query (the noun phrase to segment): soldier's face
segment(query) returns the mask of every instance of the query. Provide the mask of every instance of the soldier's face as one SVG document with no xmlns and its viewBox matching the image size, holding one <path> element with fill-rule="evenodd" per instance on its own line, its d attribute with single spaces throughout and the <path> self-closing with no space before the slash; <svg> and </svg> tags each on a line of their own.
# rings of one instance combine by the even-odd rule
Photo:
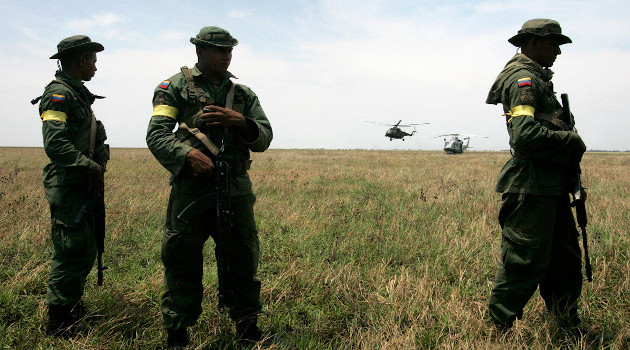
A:
<svg viewBox="0 0 630 350">
<path fill-rule="evenodd" d="M 96 70 L 97 72 L 96 63 L 97 59 L 96 52 L 92 52 L 82 56 L 80 59 L 81 75 L 81 79 L 84 81 L 90 81 L 94 77 Z"/>
<path fill-rule="evenodd" d="M 548 37 L 538 41 L 538 58 L 537 63 L 544 67 L 552 67 L 557 57 L 557 56 L 561 54 L 559 40 L 553 37 Z"/>
<path fill-rule="evenodd" d="M 207 46 L 203 46 L 198 55 L 199 62 L 203 64 L 203 66 L 207 67 L 214 73 L 221 74 L 226 73 L 228 69 L 231 62 L 233 48 L 231 47 Z"/>
</svg>

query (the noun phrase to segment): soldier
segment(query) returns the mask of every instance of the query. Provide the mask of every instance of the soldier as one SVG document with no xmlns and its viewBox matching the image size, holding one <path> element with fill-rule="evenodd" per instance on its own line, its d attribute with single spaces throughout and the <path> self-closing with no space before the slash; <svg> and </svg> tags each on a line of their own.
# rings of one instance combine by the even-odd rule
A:
<svg viewBox="0 0 630 350">
<path fill-rule="evenodd" d="M 158 161 L 171 173 L 171 193 L 167 209 L 161 256 L 165 269 L 164 291 L 162 298 L 162 323 L 168 332 L 168 347 L 185 347 L 189 342 L 187 327 L 194 325 L 202 310 L 201 306 L 203 290 L 202 279 L 203 245 L 211 235 L 217 244 L 215 252 L 219 269 L 219 285 L 225 287 L 220 293 L 220 305 L 229 308 L 229 315 L 236 323 L 237 336 L 242 342 L 257 341 L 263 337 L 257 325 L 257 316 L 261 309 L 260 294 L 260 282 L 256 276 L 259 258 L 259 241 L 253 213 L 255 198 L 248 172 L 251 163 L 249 151 L 262 152 L 268 148 L 272 138 L 272 128 L 254 92 L 246 86 L 233 83 L 230 79 L 235 77 L 228 71 L 233 48 L 239 42 L 227 31 L 217 27 L 204 27 L 191 41 L 196 47 L 197 63 L 193 68 L 182 67 L 180 72 L 159 84 L 154 92 L 152 117 L 148 127 L 146 140 L 149 148 Z M 178 217 L 191 203 L 207 202 L 208 195 L 216 194 L 218 185 L 215 166 L 218 156 L 228 160 L 230 166 L 229 189 L 230 209 L 233 214 L 233 225 L 225 237 L 220 237 L 216 206 L 211 202 L 203 215 L 198 215 L 188 222 Z M 177 124 L 179 130 L 172 132 Z"/>
<path fill-rule="evenodd" d="M 538 287 L 548 309 L 556 318 L 561 328 L 575 331 L 580 323 L 577 302 L 582 288 L 581 257 L 578 235 L 569 201 L 571 171 L 580 160 L 586 148 L 581 138 L 573 129 L 572 116 L 563 114 L 562 107 L 556 97 L 551 80 L 553 72 L 549 69 L 561 52 L 559 46 L 573 41 L 562 33 L 559 23 L 548 19 L 533 19 L 524 23 L 521 30 L 507 41 L 522 49 L 508 63 L 496 79 L 485 103 L 503 105 L 513 156 L 504 166 L 499 176 L 496 191 L 502 194 L 502 203 L 498 217 L 502 230 L 501 259 L 489 302 L 489 316 L 499 328 L 505 330 L 512 326 L 514 320 L 522 317 L 523 308 Z"/>
<path fill-rule="evenodd" d="M 46 197 L 50 205 L 54 255 L 51 263 L 46 302 L 49 314 L 45 333 L 56 336 L 68 336 L 77 320 L 83 316 L 84 308 L 80 300 L 83 294 L 87 275 L 93 266 L 97 251 L 95 235 L 95 213 L 89 210 L 81 215 L 81 209 L 92 196 L 102 194 L 105 167 L 109 157 L 109 146 L 103 143 L 106 139 L 105 130 L 101 122 L 95 119 L 91 106 L 96 99 L 102 97 L 94 95 L 83 85 L 82 81 L 90 81 L 96 72 L 97 53 L 105 48 L 82 34 L 64 39 L 57 45 L 58 51 L 51 59 L 58 59 L 61 66 L 55 75 L 56 79 L 47 85 L 42 96 L 34 100 L 34 104 L 41 98 L 39 109 L 42 125 L 44 149 L 51 162 L 42 170 Z"/>
</svg>

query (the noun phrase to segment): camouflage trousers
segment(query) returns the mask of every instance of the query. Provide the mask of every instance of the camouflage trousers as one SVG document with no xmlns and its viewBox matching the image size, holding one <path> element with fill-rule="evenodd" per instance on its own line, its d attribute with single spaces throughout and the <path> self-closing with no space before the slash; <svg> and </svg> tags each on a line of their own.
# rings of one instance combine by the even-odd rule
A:
<svg viewBox="0 0 630 350">
<path fill-rule="evenodd" d="M 162 242 L 161 257 L 165 268 L 164 287 L 161 306 L 163 327 L 169 329 L 178 329 L 194 325 L 202 311 L 202 299 L 204 287 L 202 283 L 203 271 L 203 245 L 210 236 L 216 241 L 215 232 L 216 218 L 212 211 L 201 215 L 188 225 L 176 217 L 190 202 L 189 198 L 172 191 L 167 211 L 167 223 Z M 229 265 L 226 281 L 222 281 L 227 287 L 225 302 L 231 318 L 237 321 L 258 314 L 262 307 L 260 300 L 260 282 L 256 277 L 259 258 L 259 240 L 254 218 L 255 195 L 250 194 L 231 198 L 231 206 L 233 213 L 233 228 L 230 234 L 226 259 Z"/>
<path fill-rule="evenodd" d="M 501 260 L 494 283 L 489 302 L 489 315 L 495 323 L 509 326 L 517 318 L 521 318 L 526 304 L 538 287 L 548 310 L 558 317 L 561 324 L 572 325 L 579 323 L 577 312 L 577 301 L 582 291 L 581 254 L 577 231 L 567 195 L 530 195 L 514 193 L 503 194 L 503 201 L 499 214 L 499 222 L 502 228 Z"/>
<path fill-rule="evenodd" d="M 51 234 L 54 252 L 50 267 L 46 301 L 46 305 L 72 306 L 80 300 L 84 291 L 87 276 L 93 267 L 97 253 L 92 216 L 88 211 L 79 223 L 75 223 L 75 219 L 81 207 L 87 199 L 87 192 L 83 186 L 57 186 L 46 188 L 46 196 L 50 204 L 51 216 Z"/>
</svg>

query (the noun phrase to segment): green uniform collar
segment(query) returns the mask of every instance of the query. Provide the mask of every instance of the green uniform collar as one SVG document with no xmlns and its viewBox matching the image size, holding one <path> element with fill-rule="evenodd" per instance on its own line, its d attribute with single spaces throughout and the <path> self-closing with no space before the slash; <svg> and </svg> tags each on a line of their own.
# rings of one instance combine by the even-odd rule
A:
<svg viewBox="0 0 630 350">
<path fill-rule="evenodd" d="M 508 78 L 513 74 L 520 70 L 526 70 L 534 74 L 539 78 L 546 82 L 551 81 L 554 72 L 547 68 L 543 68 L 542 66 L 523 54 L 517 53 L 506 65 L 501 73 L 497 77 L 491 88 L 486 101 L 487 104 L 496 104 L 501 103 L 501 98 L 504 85 Z"/>
<path fill-rule="evenodd" d="M 57 70 L 55 74 L 55 78 L 62 80 L 70 85 L 74 88 L 78 90 L 85 88 L 84 84 L 80 81 L 76 80 L 71 77 L 66 73 L 60 70 Z"/>
<path fill-rule="evenodd" d="M 104 97 L 92 94 L 82 82 L 74 79 L 64 72 L 58 69 L 55 74 L 56 79 L 62 80 L 64 82 L 74 89 L 76 93 L 80 94 L 83 99 L 87 101 L 90 105 L 94 102 L 96 98 L 102 98 Z"/>
</svg>

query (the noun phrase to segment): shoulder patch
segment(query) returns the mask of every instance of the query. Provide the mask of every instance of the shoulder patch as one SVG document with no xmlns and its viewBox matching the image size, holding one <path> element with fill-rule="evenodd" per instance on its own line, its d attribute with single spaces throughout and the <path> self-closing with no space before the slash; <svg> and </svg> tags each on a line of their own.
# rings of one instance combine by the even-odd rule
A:
<svg viewBox="0 0 630 350">
<path fill-rule="evenodd" d="M 170 86 L 171 82 L 167 80 L 163 81 L 159 86 L 159 88 L 166 89 Z"/>
<path fill-rule="evenodd" d="M 52 94 L 51 101 L 54 102 L 64 103 L 65 101 L 65 96 L 60 94 Z"/>
<path fill-rule="evenodd" d="M 535 99 L 534 94 L 531 86 L 526 86 L 520 89 L 519 88 L 520 94 L 520 100 L 522 105 L 536 106 Z"/>
<path fill-rule="evenodd" d="M 532 84 L 531 78 L 530 77 L 526 77 L 524 78 L 518 79 L 518 82 L 517 80 L 518 87 L 531 86 Z"/>
<path fill-rule="evenodd" d="M 165 105 L 166 103 L 166 101 L 165 92 L 161 91 L 157 91 L 154 96 L 153 101 L 153 106 L 160 105 Z"/>
</svg>

